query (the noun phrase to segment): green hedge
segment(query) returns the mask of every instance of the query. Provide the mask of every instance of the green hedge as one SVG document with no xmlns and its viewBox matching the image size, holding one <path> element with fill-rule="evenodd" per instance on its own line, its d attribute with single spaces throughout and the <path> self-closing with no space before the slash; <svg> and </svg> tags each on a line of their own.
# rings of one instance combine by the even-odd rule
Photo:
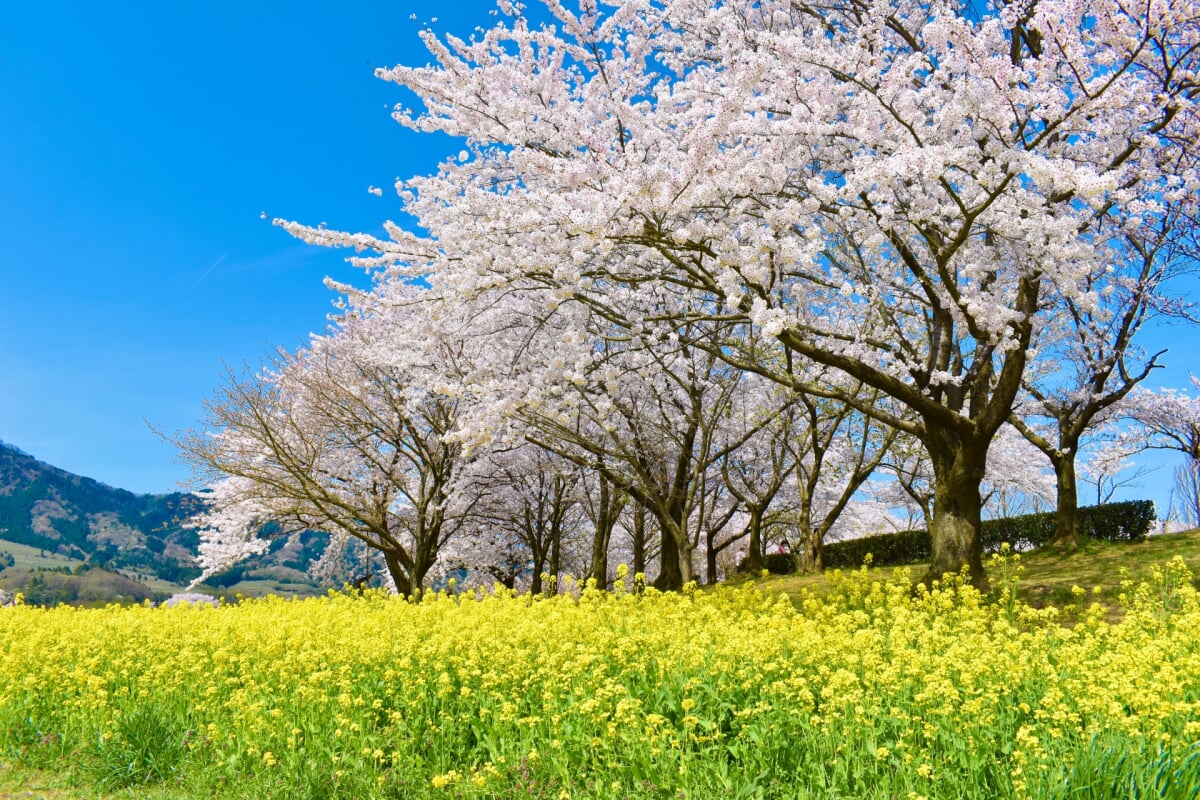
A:
<svg viewBox="0 0 1200 800">
<path fill-rule="evenodd" d="M 1145 539 L 1157 519 L 1153 501 L 1141 500 L 1080 508 L 1080 524 L 1088 537 L 1109 541 L 1139 541 Z"/>
<path fill-rule="evenodd" d="M 783 575 L 796 573 L 797 569 L 797 563 L 795 557 L 790 553 L 772 553 L 766 555 L 763 560 L 765 569 L 772 574 Z"/>
<path fill-rule="evenodd" d="M 824 568 L 855 568 L 863 564 L 868 554 L 872 554 L 872 563 L 877 566 L 892 566 L 931 559 L 931 537 L 926 530 L 915 530 L 865 537 L 826 544 L 822 553 Z"/>
<path fill-rule="evenodd" d="M 781 575 L 794 574 L 798 568 L 796 558 L 790 553 L 770 553 L 762 557 L 763 568 L 772 574 Z M 736 573 L 743 574 L 748 572 L 748 558 L 743 558 L 736 568 Z"/>
<path fill-rule="evenodd" d="M 926 530 L 891 533 L 826 544 L 823 554 L 825 568 L 855 568 L 861 565 L 870 552 L 874 566 L 892 566 L 931 559 L 931 538 Z M 1079 508 L 1079 524 L 1084 535 L 1089 538 L 1108 541 L 1138 541 L 1145 538 L 1156 518 L 1153 501 L 1141 500 Z M 1004 543 L 1022 552 L 1043 545 L 1053 536 L 1055 529 L 1055 512 L 984 520 L 982 531 L 984 552 L 997 552 Z"/>
</svg>

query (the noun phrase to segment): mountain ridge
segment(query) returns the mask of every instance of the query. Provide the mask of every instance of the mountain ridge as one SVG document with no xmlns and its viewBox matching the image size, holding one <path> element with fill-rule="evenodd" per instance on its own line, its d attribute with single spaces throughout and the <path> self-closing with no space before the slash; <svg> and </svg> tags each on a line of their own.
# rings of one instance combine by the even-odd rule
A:
<svg viewBox="0 0 1200 800">
<path fill-rule="evenodd" d="M 181 492 L 158 495 L 139 494 L 75 474 L 42 461 L 19 448 L 0 441 L 0 537 L 108 568 L 137 568 L 169 582 L 184 583 L 201 573 L 194 557 L 199 540 L 195 531 L 184 527 L 185 520 L 204 508 L 200 498 Z"/>
<path fill-rule="evenodd" d="M 21 449 L 0 440 L 0 539 L 80 562 L 82 567 L 118 571 L 129 577 L 155 578 L 182 587 L 202 574 L 197 560 L 199 534 L 184 523 L 205 508 L 203 499 L 191 493 L 140 494 L 73 473 L 40 460 Z M 262 584 L 281 581 L 293 589 L 320 589 L 320 585 L 307 577 L 308 566 L 324 551 L 326 536 L 316 533 L 306 533 L 271 541 L 270 551 L 209 580 L 213 587 L 258 594 L 272 590 Z M 6 577 L 26 582 L 33 573 L 26 570 Z"/>
</svg>

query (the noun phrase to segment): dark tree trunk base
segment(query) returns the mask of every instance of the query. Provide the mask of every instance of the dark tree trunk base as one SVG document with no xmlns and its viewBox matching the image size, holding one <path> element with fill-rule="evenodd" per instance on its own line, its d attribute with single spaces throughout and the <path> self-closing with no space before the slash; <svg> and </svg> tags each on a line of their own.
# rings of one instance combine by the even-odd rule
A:
<svg viewBox="0 0 1200 800">
<path fill-rule="evenodd" d="M 665 529 L 661 534 L 660 570 L 659 574 L 652 584 L 653 588 L 663 591 L 679 591 L 683 586 L 683 575 L 680 562 L 680 554 L 678 546 L 674 538 Z"/>
</svg>

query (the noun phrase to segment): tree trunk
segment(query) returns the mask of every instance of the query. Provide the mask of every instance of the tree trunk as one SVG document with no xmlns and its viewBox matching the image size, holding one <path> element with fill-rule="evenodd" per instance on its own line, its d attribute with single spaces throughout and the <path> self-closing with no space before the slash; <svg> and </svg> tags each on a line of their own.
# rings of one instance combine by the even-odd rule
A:
<svg viewBox="0 0 1200 800">
<path fill-rule="evenodd" d="M 608 551 L 612 532 L 616 522 L 617 499 L 608 480 L 601 476 L 599 504 L 592 544 L 591 563 L 588 575 L 595 579 L 597 588 L 604 589 L 608 588 Z"/>
<path fill-rule="evenodd" d="M 550 584 L 544 588 L 547 595 L 556 594 L 558 590 L 558 586 L 557 579 L 560 572 L 561 560 L 561 545 L 560 538 L 555 538 L 551 545 L 549 574 L 551 578 Z"/>
<path fill-rule="evenodd" d="M 546 547 L 532 549 L 533 562 L 532 573 L 530 583 L 530 592 L 535 595 L 541 593 L 543 589 L 542 573 L 545 571 L 547 554 Z"/>
<path fill-rule="evenodd" d="M 633 563 L 632 567 L 634 575 L 645 573 L 646 565 L 646 513 L 644 507 L 638 506 L 634 509 L 633 520 L 632 542 L 633 558 Z"/>
<path fill-rule="evenodd" d="M 973 447 L 959 442 L 944 449 L 929 447 L 934 476 L 934 509 L 930 531 L 932 542 L 932 563 L 927 573 L 918 581 L 927 586 L 949 573 L 958 574 L 966 567 L 969 583 L 982 590 L 988 587 L 982 564 L 981 516 L 982 502 L 980 486 L 983 479 L 986 460 L 986 447 Z"/>
<path fill-rule="evenodd" d="M 1055 520 L 1055 533 L 1046 545 L 1068 552 L 1076 552 L 1084 545 L 1084 538 L 1079 525 L 1078 512 L 1078 499 L 1075 464 L 1075 448 L 1077 443 L 1072 442 L 1069 447 L 1060 448 L 1061 455 L 1053 459 L 1056 476 L 1057 496 L 1057 508 Z"/>
<path fill-rule="evenodd" d="M 763 550 L 761 532 L 763 509 L 750 509 L 749 532 L 749 541 L 747 547 L 747 553 L 743 563 L 738 565 L 739 569 L 756 578 L 764 568 Z"/>
<path fill-rule="evenodd" d="M 413 582 L 404 567 L 398 554 L 390 550 L 383 550 L 386 566 L 399 594 L 407 598 L 413 597 Z"/>
<path fill-rule="evenodd" d="M 705 583 L 708 585 L 715 585 L 717 581 L 716 579 L 717 567 L 717 557 L 718 551 L 714 548 L 715 540 L 715 533 L 707 532 L 705 539 L 706 545 L 705 554 L 706 568 Z"/>
<path fill-rule="evenodd" d="M 798 555 L 800 570 L 805 573 L 816 573 L 823 570 L 823 532 L 807 523 L 800 523 L 799 528 L 800 541 L 799 545 L 800 551 Z"/>
<path fill-rule="evenodd" d="M 611 530 L 603 531 L 598 527 L 594 535 L 591 562 L 590 577 L 595 578 L 597 588 L 606 589 L 608 585 L 608 548 Z"/>
<path fill-rule="evenodd" d="M 654 587 L 662 591 L 678 591 L 685 583 L 677 541 L 665 525 L 661 525 L 661 545 L 659 574 L 653 583 Z"/>
<path fill-rule="evenodd" d="M 680 577 L 682 582 L 681 586 L 694 581 L 695 577 L 692 566 L 692 555 L 693 551 L 690 546 L 685 545 L 679 552 Z"/>
</svg>

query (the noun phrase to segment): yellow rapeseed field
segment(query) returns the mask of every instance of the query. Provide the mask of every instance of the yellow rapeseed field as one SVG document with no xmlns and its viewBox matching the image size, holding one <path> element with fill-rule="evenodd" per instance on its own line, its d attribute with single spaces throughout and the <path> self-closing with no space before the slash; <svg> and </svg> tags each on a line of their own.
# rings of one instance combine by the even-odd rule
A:
<svg viewBox="0 0 1200 800">
<path fill-rule="evenodd" d="M 907 576 L 860 572 L 841 577 L 829 596 L 791 601 L 749 588 L 668 594 L 577 589 L 546 599 L 495 592 L 429 595 L 419 604 L 380 594 L 336 594 L 303 602 L 269 599 L 212 607 L 0 608 L 0 756 L 19 765 L 58 769 L 101 790 L 153 781 L 177 797 L 382 798 L 866 798 L 1024 797 L 1196 796 L 1200 775 L 1200 603 L 1181 561 L 1164 566 L 1149 584 L 1127 588 L 1127 614 L 1114 625 L 1082 595 L 1075 611 L 1033 610 L 1013 602 L 1003 576 L 996 599 L 959 585 L 913 594 Z M 1013 574 L 1010 559 L 994 565 L 993 576 Z"/>
</svg>

